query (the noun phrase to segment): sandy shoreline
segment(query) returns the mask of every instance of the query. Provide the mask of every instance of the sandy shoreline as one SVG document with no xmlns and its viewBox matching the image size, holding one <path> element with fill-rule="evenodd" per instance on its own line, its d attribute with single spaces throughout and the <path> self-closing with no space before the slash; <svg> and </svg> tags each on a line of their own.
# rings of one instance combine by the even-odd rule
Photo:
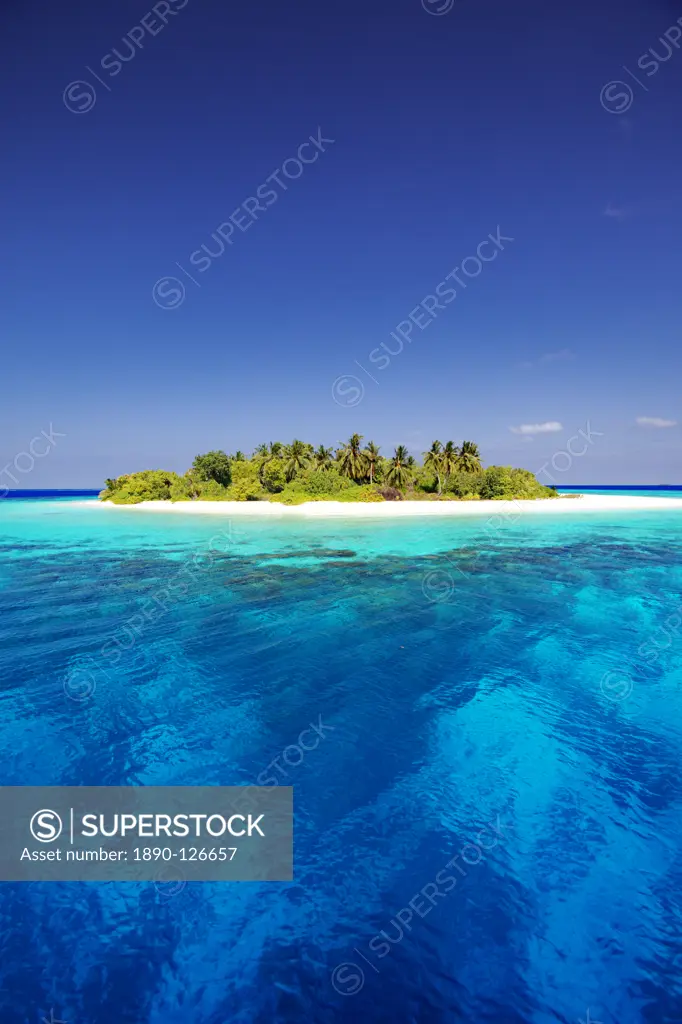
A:
<svg viewBox="0 0 682 1024">
<path fill-rule="evenodd" d="M 562 514 L 599 512 L 656 511 L 682 512 L 682 499 L 632 496 L 592 495 L 585 495 L 547 499 L 511 501 L 407 501 L 372 503 L 311 502 L 296 506 L 290 506 L 267 502 L 220 502 L 201 501 L 191 502 L 149 501 L 134 505 L 115 505 L 109 502 L 76 501 L 74 505 L 143 512 L 159 512 L 183 514 L 211 514 L 235 516 L 270 517 L 400 518 L 416 516 L 452 516 L 457 517 L 526 514 Z"/>
</svg>

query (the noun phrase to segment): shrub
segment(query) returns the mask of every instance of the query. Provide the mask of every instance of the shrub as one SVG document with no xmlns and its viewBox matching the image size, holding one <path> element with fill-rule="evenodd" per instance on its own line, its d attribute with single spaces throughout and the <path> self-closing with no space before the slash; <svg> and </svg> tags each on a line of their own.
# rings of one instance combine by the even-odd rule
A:
<svg viewBox="0 0 682 1024">
<path fill-rule="evenodd" d="M 195 500 L 199 497 L 201 488 L 201 482 L 198 478 L 195 471 L 191 469 L 181 477 L 174 481 L 171 487 L 170 497 L 172 502 L 182 501 Z"/>
<path fill-rule="evenodd" d="M 286 505 L 299 505 L 311 501 L 325 500 L 320 497 L 311 497 L 299 491 L 292 490 L 290 491 L 284 491 L 275 495 L 270 495 L 269 500 L 274 503 L 280 503 Z"/>
<path fill-rule="evenodd" d="M 394 487 L 384 486 L 379 489 L 379 494 L 385 501 L 394 501 L 403 500 L 404 497 L 401 491 Z"/>
<path fill-rule="evenodd" d="M 403 494 L 403 499 L 409 501 L 420 501 L 431 502 L 439 500 L 443 500 L 443 496 L 438 496 L 436 492 L 429 490 L 416 489 L 410 485 Z"/>
<path fill-rule="evenodd" d="M 225 491 L 224 500 L 244 501 L 249 500 L 259 500 L 265 497 L 260 482 L 257 463 L 248 461 L 239 461 L 232 464 L 232 482 L 229 488 Z"/>
<path fill-rule="evenodd" d="M 302 471 L 280 491 L 282 500 L 289 504 L 297 504 L 307 500 L 341 500 L 344 495 L 356 495 L 361 488 L 351 480 L 340 475 L 337 469 L 334 467 L 326 470 L 312 469 Z"/>
<path fill-rule="evenodd" d="M 302 471 L 294 480 L 287 484 L 279 494 L 269 499 L 289 505 L 296 505 L 311 501 L 373 502 L 383 500 L 375 485 L 359 484 L 341 475 L 335 466 L 328 469 L 311 469 Z"/>
<path fill-rule="evenodd" d="M 505 497 L 511 494 L 512 488 L 511 472 L 510 467 L 491 466 L 484 473 L 484 479 L 480 491 L 481 498 L 488 500 Z"/>
<path fill-rule="evenodd" d="M 533 474 L 529 470 L 498 466 L 492 466 L 484 471 L 484 478 L 480 493 L 480 498 L 493 500 L 530 499 L 556 496 L 556 492 L 539 483 Z"/>
<path fill-rule="evenodd" d="M 285 464 L 283 459 L 279 458 L 270 458 L 263 468 L 262 477 L 262 483 L 265 490 L 269 493 L 280 493 L 286 485 Z"/>
<path fill-rule="evenodd" d="M 108 481 L 108 487 L 100 495 L 101 500 L 110 500 L 117 504 L 134 504 L 150 500 L 168 500 L 171 496 L 171 490 L 181 479 L 176 473 L 159 470 L 148 470 L 127 475 Z"/>
<path fill-rule="evenodd" d="M 229 486 L 231 479 L 231 468 L 230 459 L 223 450 L 215 450 L 202 455 L 196 456 L 192 467 L 197 477 L 203 481 L 212 481 L 225 487 Z"/>
<path fill-rule="evenodd" d="M 362 502 L 383 502 L 384 499 L 378 489 L 372 485 L 365 485 L 361 486 L 356 486 L 351 490 L 344 491 L 329 499 L 345 502 L 351 502 L 355 501 Z"/>
<path fill-rule="evenodd" d="M 198 496 L 199 500 L 212 501 L 229 500 L 229 489 L 214 480 L 202 481 L 199 487 L 199 492 Z"/>
<path fill-rule="evenodd" d="M 172 484 L 170 491 L 170 500 L 173 502 L 194 500 L 198 493 L 196 489 L 196 484 L 190 479 L 187 473 Z"/>
<path fill-rule="evenodd" d="M 358 485 L 348 478 L 341 475 L 335 466 L 326 470 L 314 469 L 303 471 L 288 487 L 294 486 L 307 493 L 313 495 L 323 494 L 327 495 L 340 494 L 344 492 L 352 493 L 358 490 Z"/>
<path fill-rule="evenodd" d="M 485 472 L 466 472 L 458 471 L 450 476 L 446 483 L 445 492 L 454 494 L 456 497 L 461 498 L 468 494 L 480 494 L 485 478 Z"/>
</svg>

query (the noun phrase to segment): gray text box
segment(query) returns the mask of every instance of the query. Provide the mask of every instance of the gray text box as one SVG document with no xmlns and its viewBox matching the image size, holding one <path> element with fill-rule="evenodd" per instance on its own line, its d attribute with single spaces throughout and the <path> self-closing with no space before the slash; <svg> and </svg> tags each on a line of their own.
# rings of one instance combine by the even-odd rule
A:
<svg viewBox="0 0 682 1024">
<path fill-rule="evenodd" d="M 0 881 L 172 881 L 289 881 L 293 879 L 293 791 L 291 787 L 262 788 L 254 787 L 0 787 Z"/>
</svg>

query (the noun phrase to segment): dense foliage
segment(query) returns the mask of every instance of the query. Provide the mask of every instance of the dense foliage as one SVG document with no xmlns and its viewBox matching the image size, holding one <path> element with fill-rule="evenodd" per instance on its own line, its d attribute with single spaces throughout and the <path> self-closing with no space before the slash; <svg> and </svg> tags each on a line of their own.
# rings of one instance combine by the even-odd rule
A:
<svg viewBox="0 0 682 1024">
<path fill-rule="evenodd" d="M 231 456 L 219 449 L 196 457 L 191 468 L 182 476 L 172 472 L 149 470 L 107 480 L 101 498 L 119 504 L 132 504 L 148 500 L 190 501 L 195 500 L 266 500 L 292 504 L 324 500 L 346 501 L 429 500 L 529 499 L 555 496 L 556 491 L 541 485 L 528 470 L 497 466 L 483 469 L 478 448 L 474 442 L 464 441 L 460 447 L 453 442 L 434 441 L 421 466 L 403 445 L 398 446 L 391 457 L 382 457 L 379 447 L 370 441 L 364 447 L 362 435 L 354 434 L 336 450 L 320 445 L 316 448 L 298 438 L 287 444 L 276 442 L 259 445 L 249 459 L 240 451 Z"/>
<path fill-rule="evenodd" d="M 200 481 L 208 482 L 212 480 L 222 486 L 227 487 L 231 482 L 231 465 L 230 458 L 223 450 L 215 450 L 203 455 L 199 455 L 195 457 L 192 468 Z"/>
<path fill-rule="evenodd" d="M 105 489 L 99 496 L 104 500 L 110 499 L 118 504 L 133 504 L 149 500 L 167 500 L 173 497 L 172 492 L 182 480 L 176 473 L 159 470 L 149 470 L 122 476 L 115 479 L 107 479 Z"/>
</svg>

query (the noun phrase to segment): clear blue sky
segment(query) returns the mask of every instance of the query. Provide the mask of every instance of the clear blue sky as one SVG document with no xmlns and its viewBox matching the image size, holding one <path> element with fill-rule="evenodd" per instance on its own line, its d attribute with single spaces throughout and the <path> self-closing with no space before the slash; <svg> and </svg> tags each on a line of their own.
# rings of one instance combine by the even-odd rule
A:
<svg viewBox="0 0 682 1024">
<path fill-rule="evenodd" d="M 681 482 L 681 426 L 637 425 L 637 417 L 680 422 L 682 214 L 682 48 L 648 75 L 637 62 L 674 25 L 682 6 L 662 0 L 584 0 L 560 5 L 537 0 L 368 0 L 226 3 L 222 0 L 56 4 L 50 0 L 5 0 L 0 16 L 3 163 L 0 452 L 3 466 L 49 425 L 67 436 L 19 482 L 23 487 L 99 486 L 105 476 L 153 466 L 184 471 L 197 452 L 216 447 L 251 450 L 260 441 L 302 439 L 332 444 L 356 430 L 388 449 L 403 441 L 417 455 L 435 438 L 478 441 L 486 463 L 514 463 L 537 471 L 587 423 L 602 435 L 565 472 L 554 474 L 558 482 Z M 497 228 L 515 240 L 477 271 L 433 317 L 415 308 Z M 280 169 L 319 128 L 330 142 L 294 181 Z M 237 211 L 230 245 L 202 271 L 190 259 L 205 244 L 220 252 L 212 234 Z M 411 312 L 417 321 L 408 344 L 379 369 L 376 353 Z M 168 275 L 183 280 L 187 294 L 178 308 L 159 308 L 151 290 Z M 285 184 L 252 220 L 241 206 L 275 171 Z M 617 78 L 631 84 L 606 90 L 605 105 L 630 107 L 624 113 L 610 113 L 600 101 L 601 88 Z M 551 423 L 563 429 L 533 434 L 509 430 Z M 172 302 L 177 285 L 162 283 L 156 297 Z"/>
</svg>

